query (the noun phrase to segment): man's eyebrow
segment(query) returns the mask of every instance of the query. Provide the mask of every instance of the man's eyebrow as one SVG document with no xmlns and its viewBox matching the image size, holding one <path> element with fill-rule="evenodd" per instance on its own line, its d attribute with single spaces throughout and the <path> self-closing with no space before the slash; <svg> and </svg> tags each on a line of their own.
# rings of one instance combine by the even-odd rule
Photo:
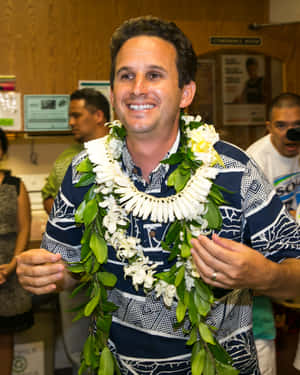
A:
<svg viewBox="0 0 300 375">
<path fill-rule="evenodd" d="M 163 72 L 167 72 L 167 70 L 163 67 L 159 65 L 149 65 L 145 67 L 147 68 L 145 69 L 150 70 L 158 70 Z M 120 74 L 122 72 L 130 71 L 134 70 L 134 68 L 129 66 L 123 66 L 116 71 L 116 75 Z"/>
</svg>

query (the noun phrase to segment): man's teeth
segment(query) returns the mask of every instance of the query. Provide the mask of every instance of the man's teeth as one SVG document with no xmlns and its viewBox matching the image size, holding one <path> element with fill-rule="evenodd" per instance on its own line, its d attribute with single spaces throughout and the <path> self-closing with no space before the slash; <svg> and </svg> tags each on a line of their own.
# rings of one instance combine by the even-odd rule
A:
<svg viewBox="0 0 300 375">
<path fill-rule="evenodd" d="M 130 109 L 135 110 L 144 110 L 151 109 L 155 106 L 154 105 L 148 104 L 142 104 L 138 105 L 136 104 L 132 104 L 128 107 L 130 107 Z"/>
</svg>

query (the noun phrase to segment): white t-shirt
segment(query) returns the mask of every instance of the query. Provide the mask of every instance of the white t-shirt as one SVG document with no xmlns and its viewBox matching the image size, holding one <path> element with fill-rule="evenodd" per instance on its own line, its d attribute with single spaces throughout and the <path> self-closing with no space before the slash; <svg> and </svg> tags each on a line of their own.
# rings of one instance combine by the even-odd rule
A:
<svg viewBox="0 0 300 375">
<path fill-rule="evenodd" d="M 270 134 L 268 134 L 251 145 L 246 151 L 258 164 L 262 169 L 269 180 L 274 186 L 283 203 L 287 206 L 288 209 L 296 209 L 296 199 L 295 199 L 297 188 L 300 189 L 300 155 L 290 158 L 281 155 L 273 145 L 270 138 Z"/>
</svg>

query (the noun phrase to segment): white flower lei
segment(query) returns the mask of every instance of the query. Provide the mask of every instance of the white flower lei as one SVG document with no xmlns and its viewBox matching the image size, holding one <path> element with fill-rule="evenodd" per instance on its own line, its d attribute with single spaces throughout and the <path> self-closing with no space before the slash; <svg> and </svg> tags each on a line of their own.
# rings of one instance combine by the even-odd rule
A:
<svg viewBox="0 0 300 375">
<path fill-rule="evenodd" d="M 193 154 L 195 160 L 203 162 L 202 164 L 191 177 L 182 190 L 178 193 L 165 198 L 158 198 L 139 191 L 134 184 L 121 168 L 120 158 L 124 141 L 117 137 L 113 129 L 122 126 L 118 120 L 108 124 L 111 133 L 105 137 L 88 142 L 84 145 L 89 159 L 94 166 L 93 171 L 96 175 L 96 185 L 95 192 L 102 194 L 103 198 L 99 205 L 107 211 L 102 223 L 105 228 L 104 240 L 116 250 L 116 257 L 124 263 L 124 277 L 131 276 L 133 285 L 136 290 L 142 285 L 146 293 L 155 287 L 156 297 L 162 296 L 165 304 L 171 306 L 176 295 L 176 287 L 162 280 L 156 280 L 155 275 L 156 264 L 150 262 L 149 258 L 145 256 L 139 239 L 128 235 L 125 228 L 128 222 L 128 213 L 143 220 L 149 219 L 153 222 L 171 223 L 177 220 L 185 220 L 193 236 L 196 237 L 201 234 L 208 234 L 209 230 L 207 220 L 203 217 L 206 212 L 205 204 L 212 185 L 212 181 L 218 173 L 218 169 L 213 167 L 220 159 L 213 146 L 219 138 L 212 125 L 203 124 L 197 128 L 190 128 L 189 123 L 194 122 L 200 122 L 202 117 L 182 116 L 185 123 L 185 134 L 187 138 L 187 144 Z M 191 290 L 194 285 L 194 281 L 199 275 L 193 263 L 191 255 L 186 258 L 178 257 L 176 266 L 184 265 L 185 271 L 184 276 L 187 290 Z"/>
</svg>

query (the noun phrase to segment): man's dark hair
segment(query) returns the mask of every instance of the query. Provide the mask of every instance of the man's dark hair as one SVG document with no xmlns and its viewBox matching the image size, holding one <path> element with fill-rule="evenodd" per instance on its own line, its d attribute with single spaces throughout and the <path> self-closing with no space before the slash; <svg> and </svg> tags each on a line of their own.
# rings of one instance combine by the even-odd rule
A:
<svg viewBox="0 0 300 375">
<path fill-rule="evenodd" d="M 79 89 L 73 92 L 70 97 L 70 100 L 81 100 L 81 99 L 85 100 L 85 108 L 91 112 L 93 112 L 96 110 L 101 110 L 103 113 L 106 120 L 106 121 L 110 121 L 110 107 L 109 103 L 107 99 L 103 94 L 96 90 L 91 88 L 82 88 L 84 89 Z"/>
<path fill-rule="evenodd" d="M 190 83 L 190 81 L 195 81 L 197 66 L 197 58 L 191 43 L 189 39 L 185 35 L 177 26 L 176 23 L 164 21 L 158 18 L 150 16 L 145 16 L 127 20 L 116 30 L 112 36 L 111 43 L 111 70 L 110 79 L 111 87 L 113 87 L 115 72 L 115 65 L 117 54 L 124 43 L 131 38 L 139 36 L 153 36 L 161 38 L 172 44 L 175 47 L 177 55 L 176 62 L 179 80 L 179 88 L 183 88 L 184 85 Z"/>
<path fill-rule="evenodd" d="M 7 154 L 8 148 L 8 139 L 5 133 L 1 127 L 0 130 L 0 146 L 3 152 L 3 155 Z"/>
<path fill-rule="evenodd" d="M 258 63 L 257 59 L 253 57 L 249 57 L 246 61 L 246 68 L 247 68 L 252 65 L 258 65 Z"/>
<path fill-rule="evenodd" d="M 275 108 L 285 108 L 300 107 L 300 96 L 294 93 L 288 92 L 284 92 L 274 98 L 273 99 L 270 105 L 269 115 L 270 121 L 272 118 L 272 110 Z"/>
</svg>

